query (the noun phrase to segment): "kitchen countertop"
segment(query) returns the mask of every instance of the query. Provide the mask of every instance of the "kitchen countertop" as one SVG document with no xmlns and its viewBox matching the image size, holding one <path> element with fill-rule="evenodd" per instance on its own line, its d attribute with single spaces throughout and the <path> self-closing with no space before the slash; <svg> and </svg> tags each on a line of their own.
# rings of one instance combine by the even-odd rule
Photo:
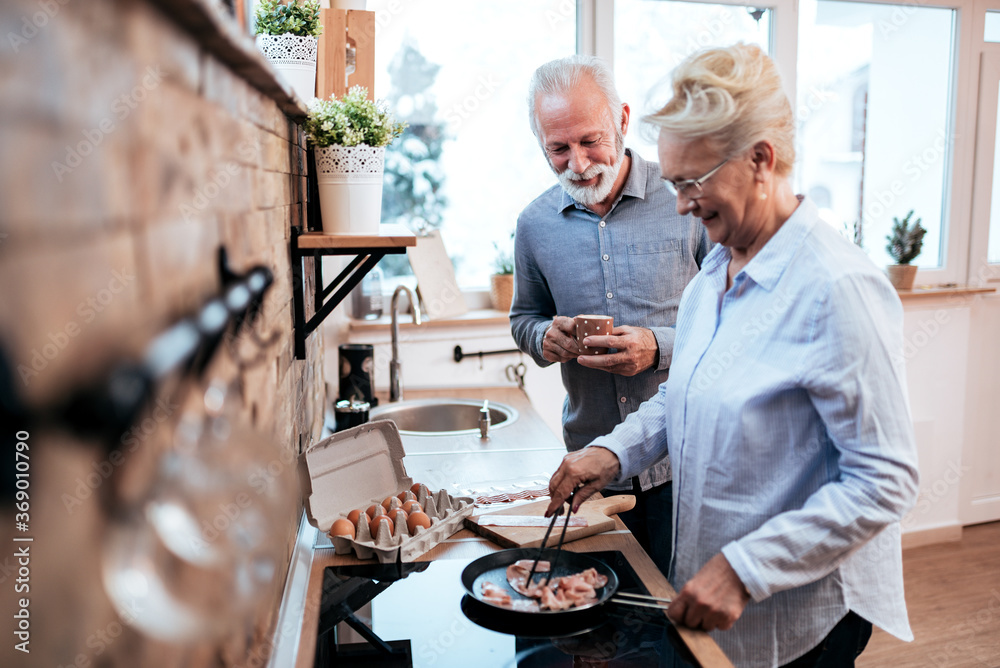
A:
<svg viewBox="0 0 1000 668">
<path fill-rule="evenodd" d="M 550 475 L 558 466 L 566 452 L 563 444 L 534 410 L 524 392 L 514 387 L 468 388 L 449 390 L 406 390 L 405 399 L 452 398 L 507 404 L 519 413 L 518 419 L 509 425 L 491 427 L 489 440 L 483 441 L 478 433 L 446 436 L 401 435 L 406 455 L 404 463 L 407 473 L 414 481 L 426 484 L 432 489 L 446 489 L 454 495 L 457 490 L 455 483 L 461 483 L 462 490 L 480 487 L 479 483 L 510 480 L 526 481 L 539 480 L 545 486 Z"/>
<path fill-rule="evenodd" d="M 433 483 L 443 470 L 449 475 L 451 483 L 468 484 L 482 481 L 521 478 L 537 473 L 548 475 L 555 469 L 565 452 L 561 442 L 534 411 L 526 395 L 515 388 L 467 388 L 459 390 L 407 391 L 406 399 L 445 397 L 498 401 L 513 406 L 520 414 L 518 421 L 495 432 L 488 443 L 482 444 L 478 437 L 403 437 L 403 443 L 407 453 L 404 462 L 408 475 L 416 481 Z M 312 668 L 314 660 L 319 608 L 324 569 L 329 566 L 365 563 L 352 555 L 336 555 L 326 536 L 318 535 L 313 552 L 295 668 Z M 564 549 L 580 552 L 620 550 L 653 596 L 672 598 L 677 593 L 617 517 L 616 530 L 571 542 Z M 422 556 L 419 561 L 475 558 L 503 548 L 463 528 Z M 703 666 L 728 666 L 732 665 L 707 633 L 679 628 L 679 634 Z M 414 439 L 420 439 L 417 447 L 411 448 Z M 509 506 L 497 503 L 498 510 Z M 448 488 L 448 484 L 428 485 Z"/>
</svg>

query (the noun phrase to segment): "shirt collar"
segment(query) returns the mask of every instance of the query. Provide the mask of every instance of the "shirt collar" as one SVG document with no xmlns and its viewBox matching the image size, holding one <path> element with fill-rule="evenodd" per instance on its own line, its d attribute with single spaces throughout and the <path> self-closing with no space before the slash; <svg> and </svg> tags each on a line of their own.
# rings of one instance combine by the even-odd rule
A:
<svg viewBox="0 0 1000 668">
<path fill-rule="evenodd" d="M 815 224 L 818 217 L 818 209 L 812 201 L 799 195 L 800 204 L 791 215 L 751 261 L 741 271 L 756 283 L 769 292 L 773 290 L 784 271 L 791 262 L 796 251 Z M 731 250 L 717 243 L 702 262 L 702 270 L 707 274 L 725 270 L 731 257 Z"/>
<path fill-rule="evenodd" d="M 644 199 L 647 187 L 647 163 L 632 148 L 626 148 L 626 152 L 631 158 L 631 163 L 628 175 L 622 192 L 612 209 L 612 210 L 623 197 L 628 196 Z M 590 211 L 584 205 L 580 204 L 569 195 L 565 190 L 561 188 L 562 196 L 557 211 L 561 213 L 570 207 L 574 207 Z"/>
<path fill-rule="evenodd" d="M 768 291 L 772 291 L 783 273 L 792 260 L 803 240 L 817 222 L 818 210 L 815 204 L 803 196 L 798 196 L 800 201 L 799 205 L 771 238 L 751 261 L 742 270 L 756 283 Z"/>
</svg>

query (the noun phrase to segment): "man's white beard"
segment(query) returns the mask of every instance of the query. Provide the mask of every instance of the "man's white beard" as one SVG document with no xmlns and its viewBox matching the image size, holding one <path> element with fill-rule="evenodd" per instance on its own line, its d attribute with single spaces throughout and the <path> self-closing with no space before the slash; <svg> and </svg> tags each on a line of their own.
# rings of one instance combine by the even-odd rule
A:
<svg viewBox="0 0 1000 668">
<path fill-rule="evenodd" d="M 578 175 L 568 168 L 557 175 L 561 185 L 572 198 L 581 204 L 590 207 L 602 202 L 610 195 L 624 162 L 624 147 L 622 147 L 616 163 L 612 165 L 593 164 L 582 175 Z M 580 186 L 576 182 L 589 180 L 598 175 L 602 176 L 595 186 Z"/>
</svg>

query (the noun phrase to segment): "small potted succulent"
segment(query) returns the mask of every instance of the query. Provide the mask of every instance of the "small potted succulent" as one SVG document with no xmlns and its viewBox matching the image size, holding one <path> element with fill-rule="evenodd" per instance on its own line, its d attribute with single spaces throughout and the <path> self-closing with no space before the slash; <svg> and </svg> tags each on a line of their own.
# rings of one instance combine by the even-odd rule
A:
<svg viewBox="0 0 1000 668">
<path fill-rule="evenodd" d="M 261 0 L 255 14 L 255 21 L 258 47 L 292 87 L 298 97 L 307 102 L 315 97 L 317 55 L 318 51 L 318 37 L 322 32 L 323 28 L 320 22 L 320 0 Z"/>
<path fill-rule="evenodd" d="M 315 148 L 316 168 L 323 227 L 325 233 L 377 235 L 380 221 L 385 148 L 406 129 L 406 124 L 397 122 L 385 105 L 368 99 L 366 87 L 354 86 L 343 98 L 315 99 L 309 106 L 309 113 L 304 128 L 310 142 Z"/>
<path fill-rule="evenodd" d="M 513 281 L 514 267 L 514 256 L 512 250 L 502 249 L 495 241 L 494 244 L 497 254 L 494 259 L 494 272 L 490 278 L 490 293 L 491 303 L 494 309 L 503 312 L 509 312 L 512 302 L 514 285 Z M 513 232 L 510 238 L 513 239 Z"/>
<path fill-rule="evenodd" d="M 887 241 L 886 250 L 896 263 L 887 267 L 889 280 L 897 290 L 910 290 L 914 284 L 917 268 L 909 264 L 921 253 L 923 240 L 926 231 L 921 225 L 922 219 L 918 218 L 911 224 L 914 211 L 910 210 L 902 220 L 895 217 L 891 234 L 887 235 Z"/>
</svg>

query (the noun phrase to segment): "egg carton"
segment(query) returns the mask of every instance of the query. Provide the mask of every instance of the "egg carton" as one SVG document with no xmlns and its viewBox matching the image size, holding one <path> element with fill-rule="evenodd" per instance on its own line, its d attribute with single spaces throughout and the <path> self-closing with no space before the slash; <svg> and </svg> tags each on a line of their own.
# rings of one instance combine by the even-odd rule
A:
<svg viewBox="0 0 1000 668">
<path fill-rule="evenodd" d="M 393 522 L 394 529 L 391 534 L 386 523 L 380 523 L 377 536 L 372 537 L 367 521 L 359 522 L 357 533 L 354 539 L 343 536 L 329 536 L 338 555 L 354 553 L 361 559 L 377 558 L 382 563 L 395 562 L 397 550 L 401 561 L 405 562 L 414 560 L 463 527 L 463 519 L 473 513 L 474 501 L 469 497 L 451 497 L 445 489 L 430 494 L 426 487 L 421 487 L 416 499 L 431 520 L 431 526 L 427 528 L 417 526 L 414 536 L 408 533 L 405 511 L 397 506 L 386 513 Z M 362 510 L 372 504 L 380 504 L 378 500 L 372 499 L 370 503 L 358 508 Z M 346 513 L 339 516 L 346 519 Z"/>
<path fill-rule="evenodd" d="M 353 509 L 362 510 L 413 486 L 413 480 L 407 476 L 402 462 L 405 452 L 395 423 L 390 420 L 376 420 L 335 434 L 319 442 L 306 452 L 305 459 L 311 486 L 308 502 L 310 523 L 327 533 L 335 520 L 343 518 Z M 418 528 L 414 536 L 408 535 L 405 522 L 398 522 L 397 510 L 391 510 L 387 513 L 393 521 L 394 531 L 390 533 L 386 524 L 381 525 L 376 536 L 372 537 L 367 523 L 361 522 L 354 540 L 344 536 L 330 537 L 338 554 L 348 554 L 353 551 L 360 559 L 376 558 L 382 563 L 414 560 L 462 528 L 464 518 L 471 515 L 474 509 L 474 500 L 469 497 L 452 497 L 444 489 L 430 495 L 426 487 L 421 487 L 416 499 L 431 520 L 430 528 Z"/>
</svg>

